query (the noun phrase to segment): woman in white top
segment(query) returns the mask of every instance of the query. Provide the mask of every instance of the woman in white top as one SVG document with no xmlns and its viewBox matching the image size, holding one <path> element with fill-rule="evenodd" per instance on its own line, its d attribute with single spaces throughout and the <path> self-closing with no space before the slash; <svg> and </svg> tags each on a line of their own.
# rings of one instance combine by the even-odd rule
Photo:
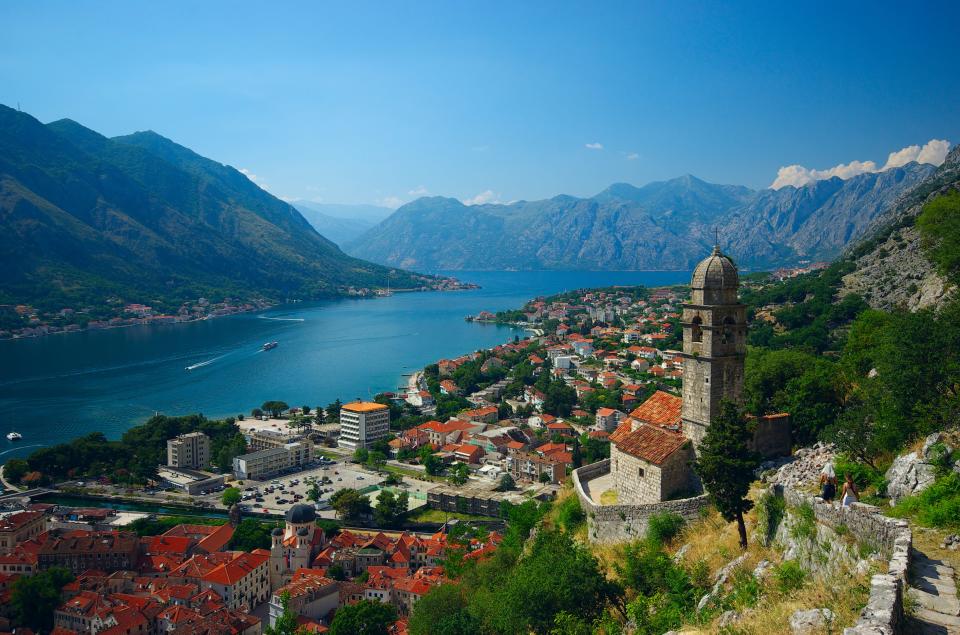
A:
<svg viewBox="0 0 960 635">
<path fill-rule="evenodd" d="M 852 479 L 851 474 L 847 473 L 845 476 L 845 480 L 842 491 L 842 506 L 848 506 L 854 502 L 858 502 L 859 497 L 859 493 Z"/>
<path fill-rule="evenodd" d="M 836 495 L 836 477 L 832 462 L 827 462 L 822 469 L 820 478 L 821 492 L 821 498 L 827 502 L 832 502 Z"/>
</svg>

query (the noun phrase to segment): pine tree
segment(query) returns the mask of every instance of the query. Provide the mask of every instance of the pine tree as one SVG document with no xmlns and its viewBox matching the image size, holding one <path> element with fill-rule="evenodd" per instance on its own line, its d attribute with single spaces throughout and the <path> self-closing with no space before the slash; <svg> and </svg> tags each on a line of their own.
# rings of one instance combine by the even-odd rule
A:
<svg viewBox="0 0 960 635">
<path fill-rule="evenodd" d="M 741 548 L 747 549 L 747 537 L 743 514 L 751 509 L 753 504 L 747 497 L 756 469 L 759 465 L 759 455 L 749 449 L 748 445 L 752 440 L 752 432 L 744 415 L 733 402 L 722 401 L 719 415 L 712 421 L 700 446 L 694 468 L 722 517 L 728 521 L 737 520 Z"/>
</svg>

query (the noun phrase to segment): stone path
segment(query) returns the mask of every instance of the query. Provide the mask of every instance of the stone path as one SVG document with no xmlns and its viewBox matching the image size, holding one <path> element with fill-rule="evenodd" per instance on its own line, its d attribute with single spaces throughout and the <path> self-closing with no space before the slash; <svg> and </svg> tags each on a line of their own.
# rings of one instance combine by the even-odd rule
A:
<svg viewBox="0 0 960 635">
<path fill-rule="evenodd" d="M 960 634 L 960 600 L 958 600 L 953 568 L 940 560 L 932 559 L 921 552 L 914 550 L 910 572 L 910 586 L 908 594 L 913 603 L 913 611 L 904 632 L 920 635 L 937 635 Z"/>
</svg>

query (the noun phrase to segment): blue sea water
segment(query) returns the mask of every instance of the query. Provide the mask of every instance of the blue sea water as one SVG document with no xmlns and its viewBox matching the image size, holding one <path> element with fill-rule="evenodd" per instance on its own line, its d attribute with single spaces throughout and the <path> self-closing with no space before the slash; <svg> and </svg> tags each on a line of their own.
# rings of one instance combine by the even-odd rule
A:
<svg viewBox="0 0 960 635">
<path fill-rule="evenodd" d="M 200 412 L 211 418 L 246 413 L 266 400 L 279 399 L 294 405 L 324 405 L 338 398 L 348 400 L 398 388 L 404 381 L 403 375 L 439 359 L 510 341 L 518 332 L 508 327 L 465 322 L 465 315 L 515 308 L 534 297 L 584 287 L 644 284 L 650 286 L 688 282 L 690 272 L 545 272 L 449 272 L 460 279 L 481 284 L 481 289 L 458 292 L 398 293 L 386 298 L 345 300 L 287 305 L 257 314 L 245 314 L 186 324 L 142 326 L 0 342 L 0 434 L 17 429 L 25 438 L 14 444 L 0 436 L 0 461 L 29 453 L 35 447 L 63 442 L 96 430 L 113 438 L 157 412 L 173 415 Z M 277 340 L 278 348 L 261 352 L 262 343 Z"/>
</svg>

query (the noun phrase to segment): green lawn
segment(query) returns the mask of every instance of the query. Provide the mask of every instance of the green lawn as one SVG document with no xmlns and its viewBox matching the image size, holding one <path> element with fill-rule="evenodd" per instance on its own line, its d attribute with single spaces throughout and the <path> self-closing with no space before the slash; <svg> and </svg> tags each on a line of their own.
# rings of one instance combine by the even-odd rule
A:
<svg viewBox="0 0 960 635">
<path fill-rule="evenodd" d="M 455 519 L 468 521 L 473 520 L 499 520 L 493 517 L 454 512 L 448 512 L 440 510 L 430 509 L 424 506 L 418 511 L 407 517 L 412 522 L 445 522 L 448 520 Z"/>
</svg>

